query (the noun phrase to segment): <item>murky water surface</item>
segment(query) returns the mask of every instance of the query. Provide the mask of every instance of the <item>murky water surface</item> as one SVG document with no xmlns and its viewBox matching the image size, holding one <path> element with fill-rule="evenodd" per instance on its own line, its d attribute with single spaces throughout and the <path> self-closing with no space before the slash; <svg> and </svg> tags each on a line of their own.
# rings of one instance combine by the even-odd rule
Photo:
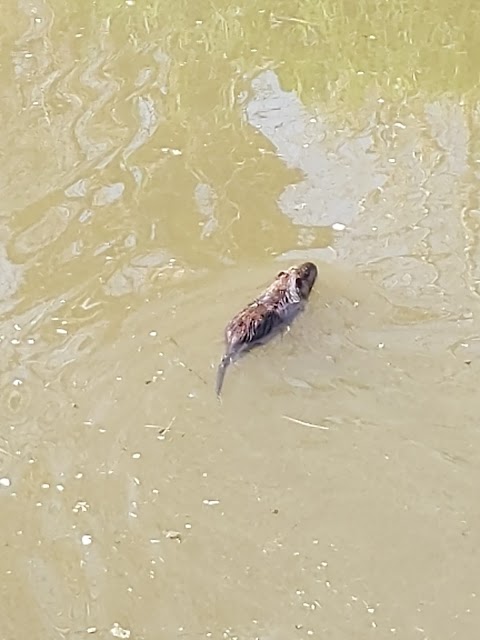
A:
<svg viewBox="0 0 480 640">
<path fill-rule="evenodd" d="M 474 3 L 393 1 L 256 2 L 232 5 L 223 0 L 167 3 L 162 0 L 83 3 L 30 0 L 6 4 L 2 12 L 0 168 L 1 195 L 0 222 L 0 638 L 264 639 L 278 640 L 391 638 L 433 640 L 477 638 L 480 625 L 480 395 L 480 209 L 479 7 Z M 316 261 L 321 272 L 309 307 L 287 335 L 243 359 L 228 371 L 222 404 L 215 399 L 214 381 L 225 323 L 283 267 L 304 259 Z"/>
</svg>

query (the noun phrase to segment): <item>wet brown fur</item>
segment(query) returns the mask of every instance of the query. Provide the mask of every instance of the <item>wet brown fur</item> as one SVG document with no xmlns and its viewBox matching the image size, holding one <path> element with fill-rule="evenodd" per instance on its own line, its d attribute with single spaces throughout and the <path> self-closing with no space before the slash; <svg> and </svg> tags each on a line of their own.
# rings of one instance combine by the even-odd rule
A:
<svg viewBox="0 0 480 640">
<path fill-rule="evenodd" d="M 298 313 L 302 311 L 309 296 L 317 276 L 317 268 L 313 263 L 307 262 L 299 266 L 294 266 L 285 271 L 281 271 L 270 286 L 232 319 L 225 329 L 225 336 L 226 350 L 218 368 L 216 387 L 217 396 L 220 396 L 227 367 L 243 353 L 258 345 L 263 344 L 292 322 Z"/>
</svg>

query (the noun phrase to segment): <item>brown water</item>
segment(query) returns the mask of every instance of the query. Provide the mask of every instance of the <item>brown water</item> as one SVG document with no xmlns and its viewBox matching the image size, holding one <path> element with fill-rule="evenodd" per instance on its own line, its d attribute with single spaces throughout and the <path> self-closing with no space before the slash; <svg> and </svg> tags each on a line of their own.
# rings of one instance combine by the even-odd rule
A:
<svg viewBox="0 0 480 640">
<path fill-rule="evenodd" d="M 1 83 L 0 364 L 0 640 L 76 638 L 351 639 L 474 640 L 480 625 L 480 395 L 480 265 L 478 180 L 480 176 L 479 9 L 476 4 L 409 0 L 243 3 L 142 1 L 82 3 L 30 0 L 4 5 L 2 16 Z M 214 396 L 214 381 L 225 323 L 283 267 L 304 258 L 318 262 L 320 275 L 307 311 L 287 335 L 243 359 L 228 371 L 221 405 Z"/>
</svg>

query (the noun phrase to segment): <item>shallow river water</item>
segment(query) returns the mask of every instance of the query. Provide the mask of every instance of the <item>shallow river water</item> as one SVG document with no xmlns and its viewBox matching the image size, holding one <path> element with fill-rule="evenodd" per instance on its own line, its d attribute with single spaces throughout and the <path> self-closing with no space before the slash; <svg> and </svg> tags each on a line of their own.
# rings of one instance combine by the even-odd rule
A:
<svg viewBox="0 0 480 640">
<path fill-rule="evenodd" d="M 0 640 L 113 638 L 150 639 L 327 640 L 475 640 L 480 628 L 480 210 L 479 205 L 480 151 L 480 7 L 473 2 L 393 0 L 256 1 L 231 5 L 225 1 L 101 0 L 90 3 L 20 0 L 6 4 L 2 11 L 0 167 Z M 224 324 L 282 268 L 304 259 L 317 262 L 320 274 L 306 312 L 284 336 L 229 368 L 221 403 L 214 394 L 215 370 L 222 353 Z"/>
</svg>

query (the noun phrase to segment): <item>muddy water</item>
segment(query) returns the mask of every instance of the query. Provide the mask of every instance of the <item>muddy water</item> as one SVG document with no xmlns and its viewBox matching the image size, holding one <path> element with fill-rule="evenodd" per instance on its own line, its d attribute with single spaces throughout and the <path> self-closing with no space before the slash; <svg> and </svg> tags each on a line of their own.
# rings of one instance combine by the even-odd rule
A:
<svg viewBox="0 0 480 640">
<path fill-rule="evenodd" d="M 0 638 L 233 638 L 244 639 L 475 638 L 480 624 L 479 379 L 480 363 L 478 151 L 480 142 L 478 7 L 440 2 L 341 3 L 196 3 L 88 3 L 75 10 L 60 2 L 11 3 L 3 10 L 1 58 L 0 385 Z M 238 363 L 228 372 L 221 405 L 214 396 L 215 368 L 221 355 L 223 325 L 282 267 L 304 258 L 317 262 L 321 273 L 308 310 L 287 335 Z"/>
</svg>

